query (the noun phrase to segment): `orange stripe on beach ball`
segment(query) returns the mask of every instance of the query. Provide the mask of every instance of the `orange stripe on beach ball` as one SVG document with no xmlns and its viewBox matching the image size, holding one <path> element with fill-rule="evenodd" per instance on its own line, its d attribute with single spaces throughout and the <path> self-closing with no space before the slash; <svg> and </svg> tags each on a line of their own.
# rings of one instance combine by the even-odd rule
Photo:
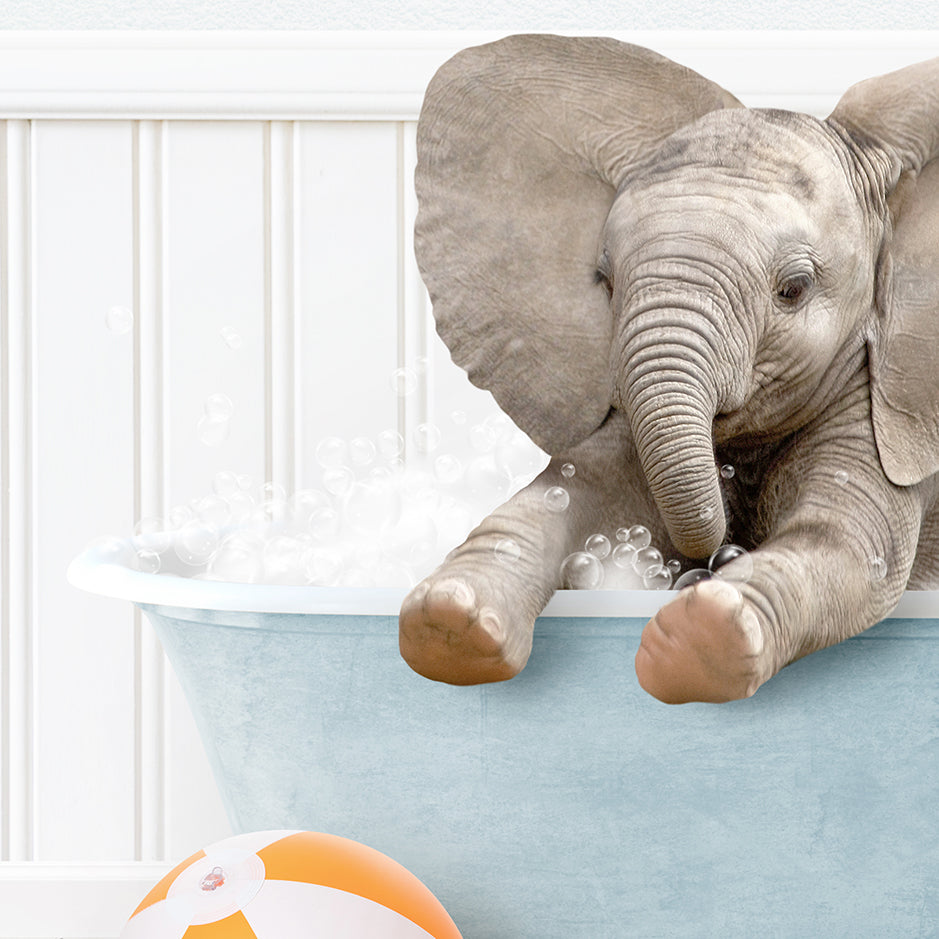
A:
<svg viewBox="0 0 939 939">
<path fill-rule="evenodd" d="M 143 910 L 166 898 L 169 889 L 180 873 L 192 864 L 207 855 L 204 850 L 200 850 L 179 864 L 159 881 L 145 897 L 132 915 L 135 916 Z"/>
<path fill-rule="evenodd" d="M 341 837 L 316 832 L 298 832 L 257 851 L 264 864 L 266 879 L 305 882 L 334 888 L 358 895 L 383 905 L 415 923 L 436 939 L 461 939 L 461 935 L 450 917 L 431 891 L 413 874 L 401 865 L 375 849 Z"/>
<path fill-rule="evenodd" d="M 190 926 L 184 934 L 182 939 L 258 939 L 257 935 L 249 924 L 242 912 L 238 912 L 225 918 L 211 923 Z"/>
</svg>

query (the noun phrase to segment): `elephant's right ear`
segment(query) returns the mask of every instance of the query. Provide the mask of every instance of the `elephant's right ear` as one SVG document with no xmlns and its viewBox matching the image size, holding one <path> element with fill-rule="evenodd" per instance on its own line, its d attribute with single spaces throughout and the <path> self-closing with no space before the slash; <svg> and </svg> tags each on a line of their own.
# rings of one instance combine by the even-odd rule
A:
<svg viewBox="0 0 939 939">
<path fill-rule="evenodd" d="M 585 438 L 606 416 L 611 402 L 610 349 L 612 326 L 607 293 L 597 274 L 600 235 L 618 185 L 628 170 L 677 129 L 718 108 L 740 106 L 734 97 L 691 71 L 651 51 L 608 39 L 521 35 L 462 51 L 440 69 L 427 89 L 418 129 L 416 255 L 433 303 L 438 331 L 474 384 L 490 390 L 501 407 L 543 448 L 554 453 Z"/>
</svg>

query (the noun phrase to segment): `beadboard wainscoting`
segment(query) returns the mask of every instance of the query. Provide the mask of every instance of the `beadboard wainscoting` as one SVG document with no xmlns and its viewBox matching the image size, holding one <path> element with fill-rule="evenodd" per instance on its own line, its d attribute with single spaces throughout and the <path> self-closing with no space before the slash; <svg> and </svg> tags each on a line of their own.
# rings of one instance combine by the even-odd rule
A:
<svg viewBox="0 0 939 939">
<path fill-rule="evenodd" d="M 67 562 L 96 535 L 130 533 L 136 521 L 209 492 L 216 472 L 229 469 L 298 489 L 312 470 L 316 442 L 328 435 L 372 435 L 393 426 L 407 439 L 414 427 L 462 408 L 475 421 L 496 411 L 489 395 L 472 387 L 436 337 L 412 253 L 414 142 L 422 91 L 437 66 L 459 48 L 497 37 L 470 33 L 110 33 L 0 33 L 0 307 L 2 311 L 0 486 L 0 656 L 0 937 L 114 938 L 142 895 L 174 862 L 230 832 L 185 701 L 148 624 L 126 603 L 83 595 L 64 581 Z M 793 108 L 824 116 L 853 81 L 939 54 L 939 33 L 687 33 L 618 34 L 658 50 L 720 82 L 749 105 Z M 203 444 L 197 429 L 205 398 L 221 391 L 235 404 L 230 435 L 215 447 Z M 406 366 L 420 379 L 414 394 L 396 398 L 389 377 Z M 131 328 L 111 331 L 105 319 L 116 308 Z"/>
</svg>

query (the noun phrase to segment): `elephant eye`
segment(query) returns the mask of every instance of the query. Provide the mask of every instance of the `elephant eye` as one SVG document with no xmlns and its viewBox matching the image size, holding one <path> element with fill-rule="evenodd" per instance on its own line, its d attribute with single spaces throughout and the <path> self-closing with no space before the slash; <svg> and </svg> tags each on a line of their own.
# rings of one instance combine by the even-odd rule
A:
<svg viewBox="0 0 939 939">
<path fill-rule="evenodd" d="M 813 279 L 807 274 L 800 274 L 795 276 L 787 278 L 781 282 L 777 290 L 777 297 L 788 306 L 794 306 L 806 295 L 813 285 Z"/>
</svg>

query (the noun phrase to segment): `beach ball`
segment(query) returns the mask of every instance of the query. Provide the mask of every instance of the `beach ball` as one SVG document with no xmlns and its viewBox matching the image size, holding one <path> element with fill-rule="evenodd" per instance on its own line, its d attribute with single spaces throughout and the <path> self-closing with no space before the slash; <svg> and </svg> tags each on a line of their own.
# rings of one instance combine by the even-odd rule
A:
<svg viewBox="0 0 939 939">
<path fill-rule="evenodd" d="M 357 842 L 333 835 L 303 831 L 268 831 L 238 835 L 205 848 L 179 864 L 150 891 L 125 926 L 119 939 L 306 939 L 319 936 L 344 939 L 461 939 L 459 931 L 439 901 L 417 877 L 386 855 Z"/>
</svg>

